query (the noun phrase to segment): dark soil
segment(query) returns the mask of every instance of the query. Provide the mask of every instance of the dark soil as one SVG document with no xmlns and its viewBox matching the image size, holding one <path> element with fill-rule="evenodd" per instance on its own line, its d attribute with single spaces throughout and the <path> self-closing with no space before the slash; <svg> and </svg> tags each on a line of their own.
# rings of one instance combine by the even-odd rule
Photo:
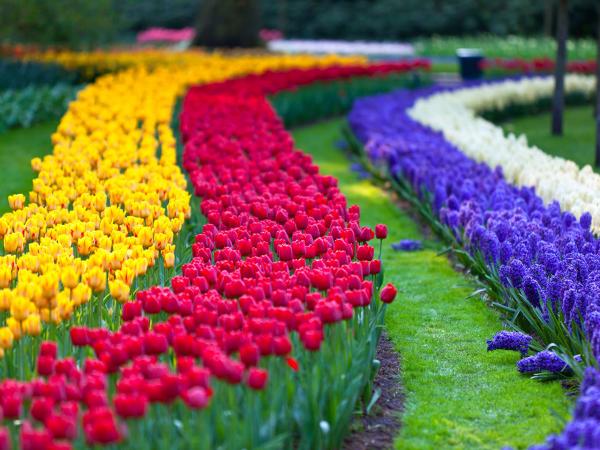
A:
<svg viewBox="0 0 600 450">
<path fill-rule="evenodd" d="M 381 363 L 379 370 L 374 381 L 374 390 L 381 389 L 381 395 L 371 410 L 369 415 L 362 415 L 355 418 L 351 425 L 350 431 L 341 447 L 345 450 L 388 449 L 393 448 L 394 437 L 398 434 L 401 424 L 400 417 L 403 410 L 405 396 L 400 381 L 400 363 L 399 356 L 393 347 L 392 343 L 384 331 L 381 336 L 378 347 L 376 357 Z"/>
</svg>

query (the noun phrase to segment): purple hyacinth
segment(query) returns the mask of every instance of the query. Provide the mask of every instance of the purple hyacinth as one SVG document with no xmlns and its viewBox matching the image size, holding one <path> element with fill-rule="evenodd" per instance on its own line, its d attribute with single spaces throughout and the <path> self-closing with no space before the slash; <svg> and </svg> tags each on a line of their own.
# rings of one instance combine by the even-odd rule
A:
<svg viewBox="0 0 600 450">
<path fill-rule="evenodd" d="M 535 355 L 522 359 L 517 362 L 517 367 L 520 373 L 536 373 L 544 371 L 548 371 L 554 373 L 559 373 L 568 370 L 568 366 L 556 353 L 546 350 Z"/>
<path fill-rule="evenodd" d="M 397 242 L 391 244 L 392 248 L 397 251 L 416 251 L 422 249 L 422 242 L 418 240 L 404 239 Z"/>
<path fill-rule="evenodd" d="M 529 349 L 529 345 L 532 339 L 529 335 L 517 332 L 506 331 L 504 330 L 497 333 L 491 340 L 487 340 L 487 350 L 491 351 L 500 349 L 507 350 L 519 351 L 523 357 L 526 355 Z"/>
<path fill-rule="evenodd" d="M 435 86 L 416 90 L 399 90 L 392 93 L 363 98 L 356 101 L 347 120 L 358 140 L 363 143 L 368 157 L 378 164 L 387 165 L 392 176 L 408 184 L 421 199 L 432 198 L 432 211 L 441 223 L 447 226 L 460 244 L 468 243 L 470 253 L 481 252 L 486 258 L 485 262 L 500 278 L 503 287 L 519 289 L 519 295 L 537 305 L 547 317 L 549 307 L 560 313 L 567 326 L 572 327 L 575 323 L 584 322 L 586 336 L 592 345 L 594 356 L 600 361 L 600 319 L 592 312 L 600 310 L 600 278 L 600 241 L 590 230 L 592 216 L 584 213 L 578 220 L 573 214 L 561 210 L 561 205 L 556 200 L 546 205 L 531 186 L 516 187 L 504 178 L 501 168 L 493 168 L 471 159 L 446 140 L 443 135 L 417 122 L 410 117 L 409 110 L 419 99 L 449 89 Z M 551 437 L 541 449 L 600 448 L 600 420 L 583 413 L 569 424 L 561 435 Z M 553 352 L 542 352 L 535 356 L 523 359 L 518 365 L 523 369 L 562 371 L 567 365 Z M 472 232 L 478 226 L 496 234 L 500 246 L 485 239 L 471 240 Z M 593 393 L 585 394 L 583 387 L 581 399 Z"/>
<path fill-rule="evenodd" d="M 523 284 L 523 281 L 527 273 L 527 270 L 524 264 L 518 259 L 513 259 L 508 266 L 509 270 L 509 277 L 511 285 L 516 288 L 521 288 Z"/>
<path fill-rule="evenodd" d="M 563 431 L 560 435 L 553 435 L 548 438 L 546 443 L 541 445 L 531 447 L 532 450 L 569 450 L 575 448 L 585 449 L 587 450 L 600 449 L 600 372 L 594 368 L 587 368 L 585 374 L 584 380 L 581 386 L 581 394 L 576 403 L 572 420 L 568 423 Z"/>
<path fill-rule="evenodd" d="M 371 178 L 371 174 L 367 171 L 361 163 L 352 163 L 350 166 L 351 171 L 355 172 L 358 176 L 359 179 L 367 179 Z"/>
</svg>

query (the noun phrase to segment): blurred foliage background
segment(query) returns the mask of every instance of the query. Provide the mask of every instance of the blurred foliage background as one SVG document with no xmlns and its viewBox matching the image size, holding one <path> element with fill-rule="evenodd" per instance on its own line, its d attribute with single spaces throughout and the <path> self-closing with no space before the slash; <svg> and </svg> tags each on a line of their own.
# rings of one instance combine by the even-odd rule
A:
<svg viewBox="0 0 600 450">
<path fill-rule="evenodd" d="M 221 23 L 206 19 L 219 5 L 232 4 L 241 10 L 254 12 L 243 17 L 250 30 L 258 28 L 279 29 L 289 38 L 392 40 L 404 40 L 421 36 L 438 35 L 468 35 L 489 33 L 500 36 L 513 34 L 526 35 L 538 35 L 551 33 L 551 16 L 549 6 L 554 0 L 0 0 L 0 40 L 7 42 L 22 42 L 78 48 L 89 48 L 109 44 L 132 42 L 136 32 L 155 26 L 177 28 L 199 24 L 212 29 L 212 35 L 224 36 L 223 23 L 236 23 L 234 16 Z M 570 0 L 570 36 L 577 37 L 594 36 L 597 0 Z"/>
</svg>

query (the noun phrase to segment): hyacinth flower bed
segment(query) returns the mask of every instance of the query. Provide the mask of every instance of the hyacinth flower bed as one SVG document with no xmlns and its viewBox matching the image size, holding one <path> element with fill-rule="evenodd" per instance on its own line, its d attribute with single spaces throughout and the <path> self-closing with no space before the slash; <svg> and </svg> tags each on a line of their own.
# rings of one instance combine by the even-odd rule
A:
<svg viewBox="0 0 600 450">
<path fill-rule="evenodd" d="M 372 230 L 360 225 L 360 208 L 348 206 L 333 177 L 321 176 L 309 157 L 297 151 L 265 95 L 320 80 L 406 71 L 423 66 L 409 63 L 364 66 L 352 66 L 253 75 L 233 80 L 194 87 L 185 98 L 180 122 L 184 146 L 183 163 L 195 194 L 201 196 L 200 213 L 184 228 L 190 215 L 183 182 L 164 183 L 158 175 L 182 179 L 174 163 L 175 143 L 167 122 L 177 96 L 192 78 L 189 68 L 159 101 L 164 112 L 143 111 L 143 131 L 159 130 L 159 143 L 139 133 L 141 146 L 120 157 L 108 146 L 86 155 L 88 170 L 97 176 L 94 195 L 66 189 L 76 181 L 40 177 L 27 205 L 23 195 L 9 199 L 14 212 L 2 218 L 6 267 L 4 297 L 6 326 L 0 329 L 6 377 L 0 385 L 3 416 L 2 444 L 18 443 L 25 448 L 61 448 L 113 444 L 172 448 L 257 447 L 332 448 L 340 443 L 357 403 L 375 370 L 371 366 L 386 305 L 396 297 L 393 285 L 382 286 L 381 265 L 368 241 L 386 238 L 385 225 Z M 86 168 L 74 166 L 70 153 L 93 139 L 99 124 L 111 128 L 112 117 L 81 119 L 87 101 L 112 98 L 123 89 L 134 98 L 164 80 L 168 73 L 135 70 L 105 77 L 82 92 L 53 136 L 55 155 L 32 164 L 41 172 L 59 167 L 73 174 Z M 109 167 L 125 167 L 128 175 L 156 170 L 157 183 L 145 176 L 133 180 L 133 197 L 128 199 L 118 171 Z M 44 236 L 72 248 L 40 267 L 30 265 L 39 253 L 58 250 Z M 134 102 L 124 97 L 121 132 L 133 132 L 125 114 L 139 115 Z M 47 223 L 34 234 L 33 222 L 27 222 L 24 242 L 14 234 L 28 216 Z M 298 58 L 298 66 L 323 65 L 321 60 Z M 43 187 L 50 182 L 63 188 L 54 197 Z M 182 232 L 200 229 L 188 246 Z M 241 62 L 240 73 L 252 66 L 252 59 Z M 76 218 L 91 216 L 80 229 Z M 116 246 L 120 231 L 126 247 Z M 160 144 L 160 161 L 151 155 Z M 361 399 L 370 402 L 368 390 Z M 150 194 L 157 189 L 156 204 Z M 118 248 L 128 258 L 119 259 Z M 282 64 L 274 58 L 272 68 Z"/>
<path fill-rule="evenodd" d="M 537 195 L 547 204 L 557 200 L 562 208 L 578 217 L 587 212 L 592 214 L 592 230 L 598 233 L 600 211 L 597 200 L 600 190 L 600 176 L 589 166 L 579 167 L 570 160 L 549 155 L 543 151 L 528 144 L 526 136 L 517 136 L 506 134 L 498 127 L 478 115 L 482 113 L 502 115 L 502 111 L 542 103 L 551 97 L 553 83 L 551 77 L 532 77 L 486 84 L 443 92 L 420 98 L 410 112 L 411 117 L 420 122 L 444 133 L 445 137 L 469 157 L 493 167 L 499 166 L 508 181 L 518 186 L 535 187 Z M 593 76 L 567 75 L 565 87 L 570 96 L 589 100 L 595 91 Z"/>
<path fill-rule="evenodd" d="M 354 141 L 355 149 L 364 152 L 377 176 L 391 180 L 397 191 L 412 202 L 434 229 L 453 247 L 460 261 L 482 280 L 492 303 L 503 313 L 507 327 L 518 334 L 501 334 L 490 339 L 488 349 L 511 349 L 522 353 L 524 357 L 518 364 L 519 370 L 545 380 L 555 378 L 577 380 L 584 379 L 572 422 L 567 425 L 562 435 L 549 437 L 548 443 L 537 448 L 572 448 L 577 445 L 594 449 L 600 441 L 597 413 L 598 391 L 597 358 L 599 354 L 600 315 L 596 277 L 600 262 L 598 258 L 598 240 L 591 231 L 592 215 L 582 212 L 579 219 L 570 212 L 562 210 L 558 201 L 543 201 L 530 186 L 517 187 L 506 180 L 501 166 L 492 168 L 465 155 L 460 139 L 448 128 L 441 127 L 457 144 L 450 144 L 443 135 L 418 122 L 416 118 L 434 124 L 448 109 L 437 111 L 438 116 L 426 118 L 425 109 L 419 110 L 419 100 L 425 102 L 436 95 L 438 88 L 400 92 L 358 100 L 349 116 L 350 127 L 359 141 Z"/>
</svg>

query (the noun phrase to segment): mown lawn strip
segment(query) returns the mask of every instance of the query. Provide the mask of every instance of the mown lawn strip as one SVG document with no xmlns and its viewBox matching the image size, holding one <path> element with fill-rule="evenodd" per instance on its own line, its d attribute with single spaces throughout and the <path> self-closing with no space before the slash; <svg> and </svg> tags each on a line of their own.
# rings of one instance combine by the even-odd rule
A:
<svg viewBox="0 0 600 450">
<path fill-rule="evenodd" d="M 50 137 L 57 127 L 58 121 L 52 120 L 28 128 L 11 130 L 0 133 L 0 165 L 2 172 L 0 179 L 0 214 L 4 213 L 9 210 L 7 196 L 11 194 L 22 193 L 27 197 L 32 188 L 32 181 L 36 175 L 31 166 L 31 159 L 35 157 L 42 157 L 51 152 L 52 148 Z"/>
<path fill-rule="evenodd" d="M 593 106 L 571 106 L 565 109 L 564 122 L 564 134 L 560 136 L 553 136 L 550 131 L 551 115 L 550 111 L 539 114 L 516 117 L 501 124 L 505 131 L 514 133 L 518 135 L 525 134 L 529 145 L 535 145 L 545 152 L 551 155 L 574 161 L 580 168 L 587 164 L 594 166 L 595 123 L 593 117 Z"/>
<path fill-rule="evenodd" d="M 429 240 L 425 242 L 425 250 L 412 253 L 400 253 L 392 251 L 390 244 L 401 239 L 423 239 L 420 228 L 405 210 L 400 209 L 383 191 L 366 180 L 361 180 L 349 169 L 350 163 L 336 146 L 344 119 L 337 119 L 294 130 L 293 135 L 298 147 L 313 155 L 322 172 L 337 177 L 342 191 L 351 203 L 359 204 L 365 224 L 372 226 L 378 223 L 387 223 L 390 232 L 383 254 L 386 282 L 391 281 L 399 287 L 399 298 L 385 314 L 388 333 L 401 357 L 402 381 L 407 394 L 401 432 L 396 441 L 398 449 L 468 448 L 497 449 L 505 445 L 521 448 L 543 441 L 547 434 L 561 430 L 560 417 L 568 416 L 570 402 L 558 383 L 542 384 L 519 375 L 514 367 L 519 355 L 507 352 L 486 353 L 485 340 L 503 328 L 498 316 L 477 297 L 467 298 L 476 288 L 474 284 L 452 268 L 447 258 L 438 254 L 443 248 L 439 242 Z"/>
</svg>

